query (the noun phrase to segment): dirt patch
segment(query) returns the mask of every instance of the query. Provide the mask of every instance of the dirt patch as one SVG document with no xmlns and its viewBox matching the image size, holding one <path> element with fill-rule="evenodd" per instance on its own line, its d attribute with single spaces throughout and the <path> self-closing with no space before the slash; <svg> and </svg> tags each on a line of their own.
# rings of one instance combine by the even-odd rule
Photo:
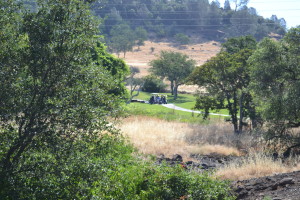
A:
<svg viewBox="0 0 300 200">
<path fill-rule="evenodd" d="M 149 74 L 148 69 L 150 68 L 149 63 L 152 60 L 157 58 L 161 51 L 173 51 L 183 53 L 187 55 L 196 61 L 198 66 L 204 63 L 213 56 L 214 56 L 221 50 L 220 44 L 214 41 L 207 42 L 203 43 L 186 45 L 177 46 L 170 42 L 164 42 L 146 41 L 144 46 L 141 46 L 139 51 L 136 46 L 133 51 L 126 53 L 126 57 L 124 59 L 128 65 L 138 67 L 141 71 L 140 76 L 144 76 Z M 152 47 L 154 51 L 151 50 Z"/>
<path fill-rule="evenodd" d="M 123 58 L 127 64 L 130 66 L 138 67 L 140 69 L 140 73 L 135 77 L 143 77 L 149 74 L 149 68 L 151 67 L 149 64 L 150 61 L 156 59 L 159 55 L 161 51 L 173 51 L 182 53 L 187 55 L 191 58 L 195 60 L 198 66 L 203 64 L 212 57 L 216 55 L 221 49 L 221 44 L 217 42 L 213 41 L 194 44 L 178 46 L 171 42 L 165 41 L 146 41 L 144 46 L 141 46 L 139 50 L 138 47 L 134 47 L 133 52 L 127 52 L 125 58 Z M 194 93 L 199 89 L 198 86 L 190 85 L 183 85 L 178 88 L 179 93 L 185 92 L 183 93 Z M 120 54 L 120 58 L 122 58 L 122 54 Z M 168 82 L 165 83 L 169 84 Z"/>
</svg>

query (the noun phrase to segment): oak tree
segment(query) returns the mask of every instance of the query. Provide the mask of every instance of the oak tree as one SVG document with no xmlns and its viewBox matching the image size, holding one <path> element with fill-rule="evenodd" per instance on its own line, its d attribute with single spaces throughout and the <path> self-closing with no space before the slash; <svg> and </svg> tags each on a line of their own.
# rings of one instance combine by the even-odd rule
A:
<svg viewBox="0 0 300 200">
<path fill-rule="evenodd" d="M 189 76 L 194 69 L 195 68 L 196 62 L 188 57 L 187 55 L 178 52 L 166 51 L 161 51 L 160 56 L 156 59 L 151 61 L 150 64 L 152 66 L 151 70 L 154 74 L 163 78 L 167 78 L 170 82 L 171 84 L 171 92 L 174 96 L 174 99 L 176 99 L 178 94 L 178 87 L 186 82 L 187 77 Z"/>
</svg>

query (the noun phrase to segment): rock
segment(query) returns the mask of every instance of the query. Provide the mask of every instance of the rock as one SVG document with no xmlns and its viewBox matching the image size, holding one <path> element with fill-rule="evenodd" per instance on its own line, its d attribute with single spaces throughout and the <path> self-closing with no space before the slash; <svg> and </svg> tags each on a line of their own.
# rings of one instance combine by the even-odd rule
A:
<svg viewBox="0 0 300 200">
<path fill-rule="evenodd" d="M 277 190 L 278 186 L 277 182 L 276 184 L 272 185 L 271 188 L 273 190 Z"/>
<path fill-rule="evenodd" d="M 281 186 L 289 184 L 294 184 L 295 182 L 293 178 L 282 178 L 284 179 L 280 180 L 278 184 Z"/>
<path fill-rule="evenodd" d="M 202 163 L 201 165 L 203 169 L 208 169 L 209 167 L 206 163 Z"/>
<path fill-rule="evenodd" d="M 192 161 L 188 161 L 187 160 L 186 165 L 193 165 L 195 163 Z"/>
<path fill-rule="evenodd" d="M 182 162 L 183 162 L 182 156 L 178 155 L 180 154 L 176 154 L 174 155 L 173 156 L 171 160 L 173 161 Z"/>
</svg>

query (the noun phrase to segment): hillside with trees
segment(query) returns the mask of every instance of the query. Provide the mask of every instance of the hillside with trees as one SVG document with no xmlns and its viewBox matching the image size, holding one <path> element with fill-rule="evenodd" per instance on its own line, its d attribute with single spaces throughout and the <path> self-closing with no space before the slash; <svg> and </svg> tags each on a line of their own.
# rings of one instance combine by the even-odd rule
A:
<svg viewBox="0 0 300 200">
<path fill-rule="evenodd" d="M 168 38 L 172 38 L 180 44 L 187 44 L 191 36 L 199 37 L 217 41 L 223 41 L 227 38 L 250 35 L 254 36 L 258 41 L 272 33 L 283 37 L 286 31 L 286 23 L 283 18 L 278 19 L 276 15 L 270 16 L 270 18 L 266 19 L 258 15 L 256 9 L 252 7 L 248 7 L 249 0 L 226 0 L 223 6 L 218 0 L 211 1 L 207 0 L 108 0 L 101 0 L 99 1 L 92 1 L 91 8 L 94 15 L 100 18 L 103 22 L 100 27 L 102 34 L 106 35 L 106 42 L 111 49 L 118 54 L 121 52 L 125 53 L 131 50 L 134 45 L 139 46 L 147 39 Z M 35 1 L 37 0 L 23 0 L 28 8 L 34 11 L 37 7 Z"/>
<path fill-rule="evenodd" d="M 212 40 L 221 40 L 225 38 L 248 35 L 252 35 L 259 40 L 271 33 L 283 35 L 286 27 L 284 19 L 278 19 L 274 14 L 270 19 L 266 19 L 258 15 L 255 8 L 247 6 L 248 1 L 242 0 L 234 1 L 226 0 L 224 5 L 221 5 L 218 0 L 214 0 L 210 4 L 208 0 L 172 0 L 168 1 L 160 0 L 125 0 L 121 1 L 117 0 L 108 1 L 97 1 L 91 6 L 95 14 L 105 20 L 102 28 L 103 34 L 109 34 L 114 27 L 120 24 L 128 24 L 133 30 L 138 27 L 142 27 L 149 33 L 154 33 L 156 37 L 172 37 L 179 33 L 184 33 L 188 32 L 198 34 Z"/>
</svg>

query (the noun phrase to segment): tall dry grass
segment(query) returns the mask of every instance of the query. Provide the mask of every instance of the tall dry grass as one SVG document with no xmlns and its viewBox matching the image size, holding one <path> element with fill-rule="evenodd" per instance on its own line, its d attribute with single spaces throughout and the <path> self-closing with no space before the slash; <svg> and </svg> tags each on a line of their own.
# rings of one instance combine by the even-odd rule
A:
<svg viewBox="0 0 300 200">
<path fill-rule="evenodd" d="M 282 173 L 300 170 L 300 159 L 291 159 L 284 162 L 280 160 L 275 160 L 259 152 L 263 152 L 267 146 L 261 145 L 262 143 L 257 141 L 260 139 L 246 134 L 239 136 L 233 135 L 231 125 L 223 122 L 206 125 L 193 125 L 185 123 L 175 122 L 170 122 L 158 119 L 138 116 L 134 116 L 126 119 L 119 125 L 121 131 L 139 151 L 145 154 L 149 154 L 158 155 L 163 154 L 169 157 L 175 154 L 180 154 L 184 160 L 190 160 L 190 154 L 201 154 L 205 155 L 215 153 L 222 155 L 242 155 L 240 150 L 245 149 L 250 152 L 248 156 L 242 157 L 232 162 L 217 170 L 215 175 L 221 179 L 241 180 L 258 177 L 266 176 L 278 173 Z"/>
<path fill-rule="evenodd" d="M 239 180 L 243 180 L 253 178 L 268 176 L 280 173 L 285 173 L 300 170 L 300 166 L 299 159 L 289 159 L 284 162 L 281 160 L 275 160 L 271 157 L 261 153 L 256 153 L 240 159 L 228 164 L 224 167 L 217 170 L 215 175 L 222 179 Z"/>
<path fill-rule="evenodd" d="M 223 155 L 239 155 L 240 153 L 238 149 L 233 146 L 229 146 L 230 142 L 229 141 L 231 136 L 229 136 L 230 128 L 226 124 L 218 126 L 206 125 L 191 125 L 186 123 L 172 122 L 147 117 L 136 116 L 125 119 L 119 127 L 124 135 L 128 137 L 135 147 L 141 152 L 147 154 L 152 154 L 156 155 L 163 154 L 167 156 L 171 156 L 174 154 L 180 154 L 185 159 L 189 159 L 191 154 L 206 154 L 215 153 Z M 228 129 L 228 135 L 224 134 L 225 129 Z"/>
</svg>

